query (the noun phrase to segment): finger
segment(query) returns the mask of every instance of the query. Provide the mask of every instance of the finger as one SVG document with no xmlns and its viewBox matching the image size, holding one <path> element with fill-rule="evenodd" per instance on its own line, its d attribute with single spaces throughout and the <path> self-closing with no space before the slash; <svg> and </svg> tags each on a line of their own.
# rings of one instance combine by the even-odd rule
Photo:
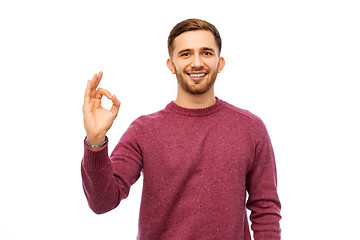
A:
<svg viewBox="0 0 360 240">
<path fill-rule="evenodd" d="M 101 70 L 98 75 L 97 82 L 96 88 L 97 87 L 98 87 L 99 84 L 102 78 L 103 74 L 103 73 Z"/>
<path fill-rule="evenodd" d="M 121 103 L 116 97 L 114 94 L 111 99 L 113 103 L 113 104 L 110 110 L 112 112 L 117 116 Z"/>
<path fill-rule="evenodd" d="M 111 95 L 110 91 L 107 90 L 102 88 L 98 88 L 95 95 L 95 98 L 100 99 L 101 99 L 104 94 L 108 99 L 111 99 L 112 95 Z"/>
<path fill-rule="evenodd" d="M 84 100 L 84 104 L 90 103 L 91 97 L 91 83 L 89 79 L 87 82 L 87 86 L 85 92 Z"/>
<path fill-rule="evenodd" d="M 99 74 L 94 74 L 92 81 L 91 79 L 92 86 L 92 90 L 96 90 L 96 89 L 100 83 L 101 80 L 103 75 L 102 71 L 100 71 Z"/>
<path fill-rule="evenodd" d="M 93 78 L 92 79 L 91 81 L 90 79 L 91 86 L 91 90 L 96 90 L 97 84 L 96 86 L 97 78 L 97 74 L 94 74 Z"/>
</svg>

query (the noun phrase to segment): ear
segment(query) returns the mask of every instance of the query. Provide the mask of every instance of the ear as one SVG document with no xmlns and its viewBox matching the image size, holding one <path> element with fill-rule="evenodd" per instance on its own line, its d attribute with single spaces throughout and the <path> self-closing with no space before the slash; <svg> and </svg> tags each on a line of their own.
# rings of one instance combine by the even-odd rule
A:
<svg viewBox="0 0 360 240">
<path fill-rule="evenodd" d="M 170 59 L 172 58 L 168 58 L 167 61 L 167 66 L 172 73 L 173 74 L 175 74 L 176 73 L 174 64 L 172 60 Z"/>
<path fill-rule="evenodd" d="M 225 61 L 223 57 L 221 57 L 219 58 L 218 69 L 218 73 L 220 73 L 224 67 L 225 65 Z"/>
</svg>

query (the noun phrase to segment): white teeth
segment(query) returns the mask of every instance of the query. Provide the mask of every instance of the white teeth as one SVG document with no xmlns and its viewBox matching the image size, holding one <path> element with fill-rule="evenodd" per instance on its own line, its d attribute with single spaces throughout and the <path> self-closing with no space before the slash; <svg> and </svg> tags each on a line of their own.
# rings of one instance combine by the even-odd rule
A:
<svg viewBox="0 0 360 240">
<path fill-rule="evenodd" d="M 201 73 L 203 74 L 190 74 L 191 77 L 195 77 L 196 78 L 205 76 L 205 73 Z"/>
</svg>

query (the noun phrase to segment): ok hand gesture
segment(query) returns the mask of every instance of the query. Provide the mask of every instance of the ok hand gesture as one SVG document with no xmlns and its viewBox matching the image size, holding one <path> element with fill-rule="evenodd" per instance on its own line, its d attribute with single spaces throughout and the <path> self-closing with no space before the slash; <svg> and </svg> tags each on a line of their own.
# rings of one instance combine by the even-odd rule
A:
<svg viewBox="0 0 360 240">
<path fill-rule="evenodd" d="M 115 95 L 111 95 L 109 91 L 101 88 L 97 88 L 101 80 L 103 74 L 100 70 L 99 74 L 95 74 L 92 80 L 87 82 L 87 87 L 85 93 L 83 109 L 84 123 L 85 128 L 87 135 L 87 143 L 94 145 L 98 145 L 104 142 L 106 133 L 109 130 L 117 116 L 120 106 L 120 102 Z M 104 95 L 114 103 L 109 111 L 101 106 L 101 100 Z"/>
</svg>

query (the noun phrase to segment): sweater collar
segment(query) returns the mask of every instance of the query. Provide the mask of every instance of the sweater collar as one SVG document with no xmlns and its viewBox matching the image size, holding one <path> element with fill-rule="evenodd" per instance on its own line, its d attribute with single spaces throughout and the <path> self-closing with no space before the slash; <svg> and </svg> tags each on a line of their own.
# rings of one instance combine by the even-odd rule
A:
<svg viewBox="0 0 360 240">
<path fill-rule="evenodd" d="M 221 109 L 224 102 L 216 97 L 216 103 L 210 107 L 198 109 L 194 109 L 181 107 L 174 103 L 174 101 L 170 102 L 166 107 L 165 109 L 168 110 L 184 115 L 189 116 L 195 116 L 199 117 L 209 115 L 214 113 Z"/>
</svg>

